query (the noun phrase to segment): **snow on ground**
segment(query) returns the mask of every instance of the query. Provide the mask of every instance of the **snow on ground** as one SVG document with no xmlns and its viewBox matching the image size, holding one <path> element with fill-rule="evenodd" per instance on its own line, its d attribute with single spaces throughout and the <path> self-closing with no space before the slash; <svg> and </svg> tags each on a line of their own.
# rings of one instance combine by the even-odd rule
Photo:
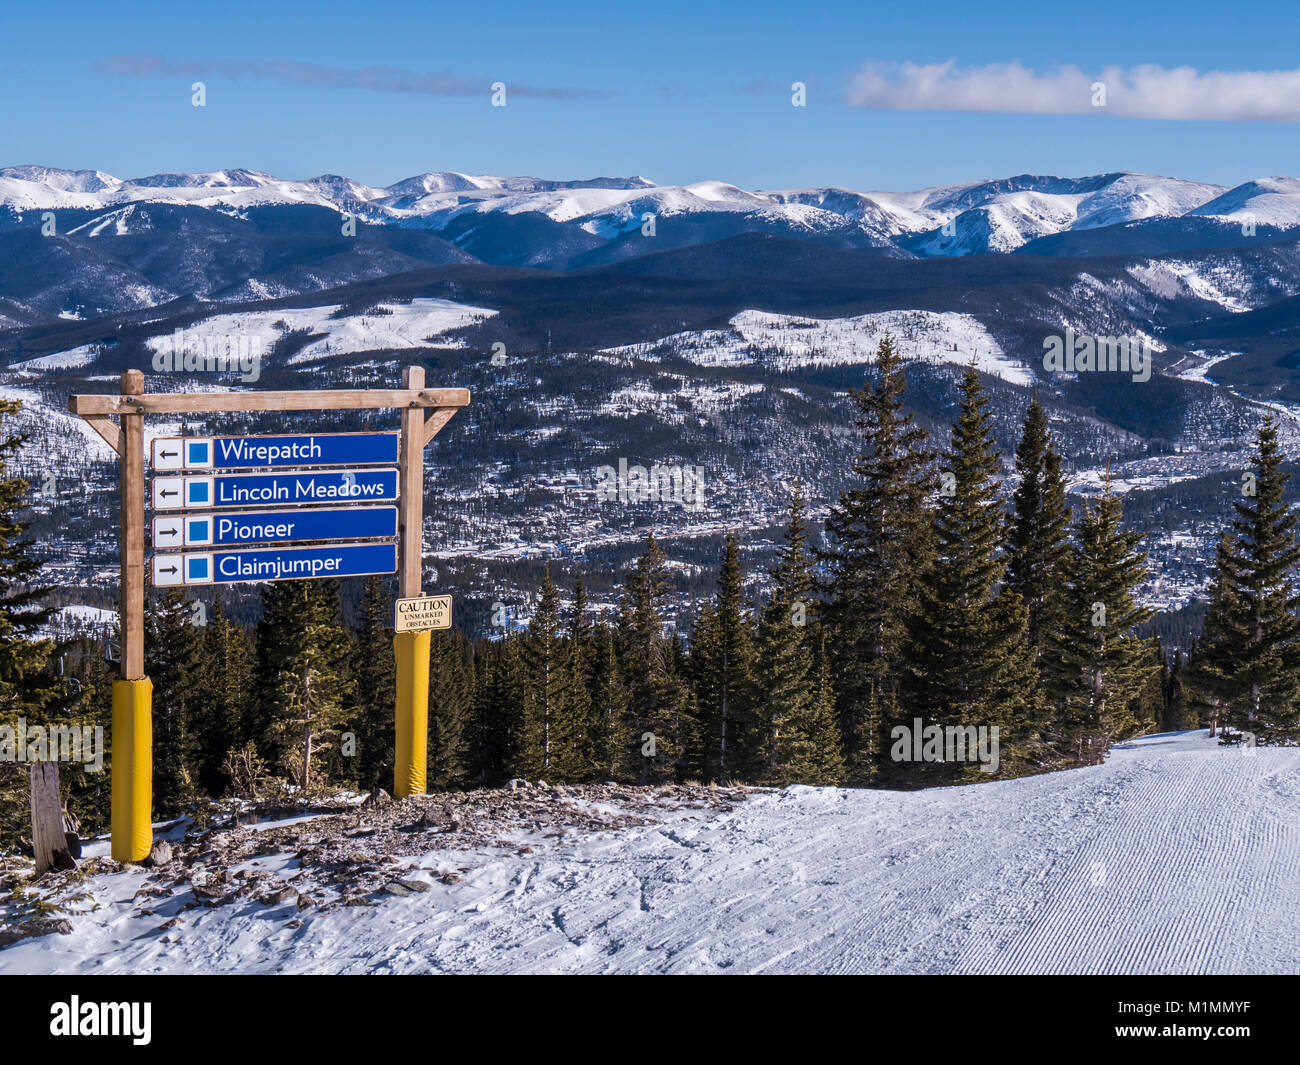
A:
<svg viewBox="0 0 1300 1065">
<path fill-rule="evenodd" d="M 1212 356 L 1205 356 L 1203 352 L 1195 351 L 1191 353 L 1203 360 L 1197 364 L 1181 371 L 1176 375 L 1183 380 L 1204 382 L 1214 384 L 1214 380 L 1208 376 L 1209 372 L 1215 366 L 1237 355 L 1243 354 L 1239 352 L 1225 352 Z"/>
<path fill-rule="evenodd" d="M 374 350 L 422 347 L 461 347 L 463 342 L 441 337 L 446 332 L 473 324 L 498 313 L 494 310 L 469 306 L 442 299 L 428 298 L 382 305 L 391 313 L 369 313 L 334 319 L 330 316 L 339 309 L 338 305 L 215 315 L 184 329 L 182 336 L 183 350 L 221 355 L 229 350 L 267 352 L 286 330 L 325 334 L 296 352 L 288 363 L 301 364 L 325 357 Z M 152 351 L 170 353 L 175 348 L 172 335 L 163 335 L 146 341 Z"/>
<path fill-rule="evenodd" d="M 1233 273 L 1230 269 L 1210 263 L 1199 263 L 1175 259 L 1148 260 L 1129 268 L 1128 273 L 1141 285 L 1156 295 L 1165 298 L 1175 298 L 1182 295 L 1188 295 L 1220 306 L 1231 313 L 1241 313 L 1251 310 L 1252 304 L 1247 301 L 1250 290 L 1248 279 Z"/>
<path fill-rule="evenodd" d="M 78 604 L 61 607 L 51 618 L 51 627 L 57 631 L 66 631 L 86 628 L 111 630 L 117 625 L 118 615 L 116 610 Z"/>
<path fill-rule="evenodd" d="M 1018 385 L 1033 385 L 1034 377 L 1022 363 L 1006 355 L 985 327 L 973 316 L 956 312 L 892 311 L 838 319 L 821 319 L 747 310 L 731 318 L 728 329 L 684 332 L 654 342 L 606 349 L 606 353 L 655 360 L 671 354 L 702 366 L 746 366 L 762 361 L 767 368 L 778 371 L 810 366 L 852 365 L 873 362 L 879 340 L 888 332 L 893 336 L 904 359 L 969 365 L 973 359 L 978 370 Z"/>
<path fill-rule="evenodd" d="M 0 972 L 488 972 L 1283 973 L 1300 967 L 1300 750 L 1222 748 L 1202 732 L 1150 736 L 1115 749 L 1106 765 L 1021 780 L 907 793 L 799 787 L 757 794 L 729 809 L 670 808 L 649 823 L 585 833 L 536 832 L 493 851 L 433 850 L 413 861 L 428 888 L 403 897 L 377 896 L 377 905 L 301 910 L 240 901 L 181 909 L 178 900 L 147 899 L 154 913 L 141 916 L 130 901 L 149 873 L 142 869 L 99 875 L 68 890 L 89 889 L 98 909 L 71 918 L 73 933 L 30 939 L 0 951 Z M 292 876 L 295 856 L 268 854 L 266 868 Z"/>
</svg>

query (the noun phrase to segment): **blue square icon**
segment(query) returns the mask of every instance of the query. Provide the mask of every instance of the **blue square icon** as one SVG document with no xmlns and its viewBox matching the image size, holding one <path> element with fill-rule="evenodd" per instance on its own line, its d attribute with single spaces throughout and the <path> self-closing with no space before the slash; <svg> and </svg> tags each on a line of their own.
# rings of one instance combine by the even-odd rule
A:
<svg viewBox="0 0 1300 1065">
<path fill-rule="evenodd" d="M 209 578 L 208 563 L 207 557 L 186 559 L 186 582 L 205 581 Z"/>
<path fill-rule="evenodd" d="M 207 519 L 190 521 L 188 531 L 188 543 L 206 543 L 209 539 L 209 522 Z"/>
<path fill-rule="evenodd" d="M 187 442 L 187 449 L 186 466 L 191 467 L 205 467 L 210 465 L 210 444 L 206 441 Z"/>
<path fill-rule="evenodd" d="M 208 484 L 204 481 L 191 482 L 188 486 L 188 502 L 194 504 L 201 504 L 209 502 Z"/>
</svg>

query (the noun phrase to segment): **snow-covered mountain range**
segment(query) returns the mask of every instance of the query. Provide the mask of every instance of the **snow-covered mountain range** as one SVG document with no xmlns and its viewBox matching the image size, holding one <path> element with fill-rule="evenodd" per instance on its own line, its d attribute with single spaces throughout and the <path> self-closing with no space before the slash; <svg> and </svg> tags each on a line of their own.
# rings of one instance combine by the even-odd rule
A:
<svg viewBox="0 0 1300 1065">
<path fill-rule="evenodd" d="M 921 256 L 1011 252 L 1040 237 L 1065 232 L 1184 217 L 1286 228 L 1300 226 L 1300 179 L 1280 177 L 1254 180 L 1232 188 L 1147 174 L 1114 173 L 1078 178 L 1028 175 L 939 186 L 911 192 L 863 192 L 827 187 L 751 192 L 719 180 L 662 186 L 640 177 L 561 181 L 522 177 L 472 176 L 454 172 L 426 173 L 378 188 L 335 174 L 293 181 L 246 169 L 156 175 L 124 180 L 94 169 L 73 171 L 41 166 L 0 167 L 0 205 L 16 212 L 68 210 L 114 212 L 112 234 L 131 232 L 133 204 L 166 204 L 237 212 L 256 207 L 310 205 L 354 214 L 363 221 L 465 234 L 489 216 L 534 217 L 606 243 L 642 231 L 647 215 L 655 215 L 656 227 L 672 220 L 714 218 L 722 231 L 747 218 L 750 227 L 856 246 L 886 248 Z M 550 249 L 536 249 L 525 257 L 532 264 L 556 264 Z M 707 226 L 697 237 L 708 240 Z"/>
</svg>

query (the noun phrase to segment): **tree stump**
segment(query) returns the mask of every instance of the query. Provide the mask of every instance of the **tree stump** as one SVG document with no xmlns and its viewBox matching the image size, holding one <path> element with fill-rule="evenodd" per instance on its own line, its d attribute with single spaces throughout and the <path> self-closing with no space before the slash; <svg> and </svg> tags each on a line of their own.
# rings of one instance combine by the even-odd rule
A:
<svg viewBox="0 0 1300 1065">
<path fill-rule="evenodd" d="M 70 851 L 63 821 L 59 787 L 57 763 L 52 761 L 32 762 L 30 779 L 32 835 L 37 877 L 52 869 L 76 869 L 76 863 Z"/>
</svg>

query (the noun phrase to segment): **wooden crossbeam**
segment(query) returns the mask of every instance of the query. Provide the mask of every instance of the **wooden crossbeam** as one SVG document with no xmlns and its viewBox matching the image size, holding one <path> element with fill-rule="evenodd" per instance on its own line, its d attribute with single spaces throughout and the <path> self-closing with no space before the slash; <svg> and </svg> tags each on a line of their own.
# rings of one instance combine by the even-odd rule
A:
<svg viewBox="0 0 1300 1065">
<path fill-rule="evenodd" d="M 459 388 L 433 389 L 359 390 L 218 392 L 214 393 L 113 395 L 106 394 L 74 395 L 69 398 L 69 412 L 85 417 L 99 415 L 226 412 L 245 411 L 301 411 L 367 409 L 458 408 L 470 404 L 470 390 Z"/>
</svg>

